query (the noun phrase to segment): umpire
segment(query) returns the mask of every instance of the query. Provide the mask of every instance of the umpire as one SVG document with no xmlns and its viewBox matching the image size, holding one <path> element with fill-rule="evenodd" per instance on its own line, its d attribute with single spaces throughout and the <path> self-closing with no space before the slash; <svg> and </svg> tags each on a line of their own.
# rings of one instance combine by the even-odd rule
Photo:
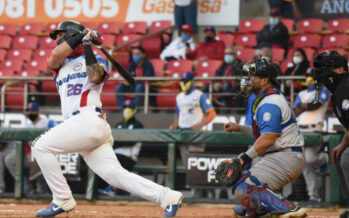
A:
<svg viewBox="0 0 349 218">
<path fill-rule="evenodd" d="M 343 174 L 342 183 L 342 187 L 347 190 L 349 189 L 349 148 L 348 150 L 349 142 L 349 76 L 348 71 L 347 58 L 335 51 L 319 53 L 318 55 L 314 56 L 313 61 L 315 69 L 314 79 L 315 79 L 318 87 L 318 91 L 320 91 L 323 83 L 333 94 L 333 111 L 344 128 L 344 135 L 341 143 L 332 150 L 332 161 L 340 165 L 339 173 Z M 339 216 L 342 218 L 349 217 L 349 210 L 347 210 Z"/>
</svg>

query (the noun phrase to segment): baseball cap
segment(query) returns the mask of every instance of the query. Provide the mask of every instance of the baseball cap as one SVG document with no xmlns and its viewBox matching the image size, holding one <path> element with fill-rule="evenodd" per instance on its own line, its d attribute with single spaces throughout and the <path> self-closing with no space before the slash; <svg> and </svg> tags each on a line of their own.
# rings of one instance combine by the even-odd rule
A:
<svg viewBox="0 0 349 218">
<path fill-rule="evenodd" d="M 216 34 L 216 30 L 213 26 L 209 26 L 204 29 L 204 33 L 208 31 L 210 31 L 214 33 L 215 34 Z"/>
<path fill-rule="evenodd" d="M 123 107 L 126 107 L 135 108 L 135 102 L 133 100 L 127 99 L 129 100 L 124 101 Z"/>
<path fill-rule="evenodd" d="M 313 72 L 314 68 L 313 67 L 309 67 L 306 71 L 306 76 L 313 76 Z"/>
<path fill-rule="evenodd" d="M 38 111 L 40 106 L 39 105 L 38 103 L 34 102 L 30 102 L 29 104 L 28 102 L 27 109 L 25 110 L 29 110 Z"/>
<path fill-rule="evenodd" d="M 192 33 L 193 29 L 192 29 L 191 25 L 187 24 L 183 24 L 181 27 L 181 31 L 184 31 Z"/>
<path fill-rule="evenodd" d="M 181 80 L 184 81 L 188 81 L 193 80 L 195 76 L 192 72 L 188 71 L 188 72 L 183 73 L 181 77 Z"/>
<path fill-rule="evenodd" d="M 270 16 L 277 16 L 281 15 L 281 12 L 279 8 L 272 8 L 270 12 Z"/>
</svg>

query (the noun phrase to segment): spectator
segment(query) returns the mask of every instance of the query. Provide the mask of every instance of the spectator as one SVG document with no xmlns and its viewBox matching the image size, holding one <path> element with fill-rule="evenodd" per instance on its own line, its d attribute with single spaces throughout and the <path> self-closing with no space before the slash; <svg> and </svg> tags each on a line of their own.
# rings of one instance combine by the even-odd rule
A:
<svg viewBox="0 0 349 218">
<path fill-rule="evenodd" d="M 176 113 L 174 123 L 170 125 L 169 129 L 183 129 L 200 130 L 214 119 L 216 115 L 216 112 L 206 95 L 199 90 L 196 89 L 194 82 L 194 74 L 191 72 L 187 72 L 182 74 L 180 84 L 181 88 L 181 92 L 177 95 L 176 100 Z M 185 166 L 187 159 L 189 153 L 196 152 L 204 152 L 204 145 L 197 145 L 181 144 L 180 149 L 182 160 Z M 205 197 L 203 191 L 194 189 L 193 193 L 195 197 Z"/>
<path fill-rule="evenodd" d="M 123 168 L 129 171 L 133 170 L 134 167 L 138 159 L 142 144 L 141 142 L 132 143 L 132 142 L 128 143 L 124 142 L 125 143 L 118 143 L 116 140 L 114 143 L 114 150 L 119 161 Z M 123 106 L 124 110 L 123 111 L 123 121 L 116 124 L 115 127 L 117 129 L 130 129 L 128 130 L 137 129 L 143 129 L 143 124 L 137 120 L 135 116 L 136 112 L 135 102 L 131 100 L 126 100 Z M 100 194 L 111 195 L 129 195 L 129 193 L 123 190 L 117 189 L 109 185 L 106 188 L 97 190 Z"/>
<path fill-rule="evenodd" d="M 205 42 L 200 42 L 195 49 L 191 51 L 187 50 L 187 59 L 198 61 L 210 59 L 215 60 L 221 60 L 225 57 L 224 56 L 225 45 L 223 41 L 217 40 L 215 39 L 216 33 L 216 31 L 214 27 L 210 26 L 210 27 L 205 28 L 204 32 L 205 36 Z"/>
<path fill-rule="evenodd" d="M 286 26 L 280 21 L 281 17 L 280 9 L 276 8 L 272 8 L 270 13 L 269 24 L 265 25 L 263 29 L 257 33 L 257 46 L 258 48 L 267 47 L 272 47 L 274 46 L 284 48 L 287 54 L 289 35 L 288 30 Z"/>
<path fill-rule="evenodd" d="M 295 115 L 298 116 L 298 124 L 300 128 L 301 132 L 307 132 L 322 131 L 323 123 L 328 106 L 329 100 L 330 95 L 328 89 L 323 88 L 320 94 L 319 100 L 317 103 L 315 100 L 315 95 L 316 93 L 314 81 L 312 75 L 312 68 L 309 68 L 307 75 L 306 84 L 308 85 L 307 89 L 300 92 L 297 96 L 294 106 Z M 316 169 L 321 168 L 326 171 L 329 159 L 328 154 L 324 152 L 320 152 L 321 146 L 320 146 L 309 147 L 305 147 L 305 151 L 306 163 L 303 173 L 307 186 L 308 196 L 309 194 L 309 200 L 315 202 L 320 202 L 321 200 L 320 196 L 321 180 L 316 173 Z"/>
<path fill-rule="evenodd" d="M 181 37 L 174 40 L 164 49 L 160 55 L 161 60 L 166 60 L 168 61 L 174 59 L 186 59 L 186 52 L 187 46 L 190 50 L 194 50 L 196 46 L 196 44 L 193 39 L 192 34 L 193 30 L 191 26 L 188 24 L 183 24 L 181 28 Z"/>
<path fill-rule="evenodd" d="M 183 24 L 189 24 L 193 29 L 195 43 L 196 42 L 198 41 L 198 37 L 197 12 L 197 0 L 173 0 L 175 6 L 174 11 L 174 15 L 175 23 L 180 33 L 181 28 Z"/>
<path fill-rule="evenodd" d="M 215 77 L 220 77 L 225 76 L 223 77 L 235 76 L 240 75 L 239 69 L 241 68 L 243 63 L 238 59 L 236 58 L 237 50 L 233 47 L 229 46 L 225 48 L 223 62 L 220 66 L 215 73 Z M 236 83 L 235 80 L 231 81 L 232 80 L 223 80 L 219 81 L 213 81 L 213 92 L 216 93 L 233 94 L 231 93 L 239 91 L 239 84 Z M 220 103 L 220 99 L 213 99 L 215 105 L 222 106 L 228 108 L 232 107 L 232 95 L 228 96 L 223 96 L 222 99 L 224 103 Z M 201 88 L 203 92 L 208 93 L 209 89 L 209 85 L 205 85 Z M 236 106 L 243 106 L 243 97 L 242 102 L 238 102 Z"/>
<path fill-rule="evenodd" d="M 292 61 L 294 65 L 290 67 L 286 70 L 285 75 L 290 76 L 301 76 L 306 75 L 306 72 L 310 65 L 305 52 L 302 48 L 297 48 L 293 53 Z M 285 94 L 288 95 L 290 94 L 290 88 L 292 81 L 294 84 L 295 90 L 298 92 L 302 90 L 303 89 L 301 81 L 288 80 L 287 79 L 286 84 Z"/>
<path fill-rule="evenodd" d="M 132 59 L 128 67 L 128 71 L 131 72 L 132 75 L 136 77 L 150 77 L 154 76 L 154 69 L 152 63 L 150 62 L 148 58 L 146 58 L 145 51 L 143 47 L 139 46 L 140 47 L 133 47 L 132 50 Z M 128 93 L 133 93 L 140 94 L 142 95 L 137 95 L 135 98 L 135 103 L 136 107 L 140 107 L 143 103 L 144 83 L 141 81 L 136 82 L 136 84 L 131 86 L 125 81 L 124 80 L 121 84 L 117 85 L 115 90 L 117 94 Z M 123 106 L 124 100 L 124 96 L 122 95 L 117 95 L 117 103 L 120 108 Z"/>
<path fill-rule="evenodd" d="M 284 18 L 293 19 L 294 19 L 293 12 L 292 0 L 268 0 L 270 8 L 278 8 L 281 12 L 281 13 Z"/>
<path fill-rule="evenodd" d="M 24 187 L 25 193 L 45 194 L 49 192 L 49 190 L 46 182 L 37 163 L 31 156 L 30 146 L 31 142 L 25 144 L 24 148 L 25 154 L 25 168 L 29 170 L 29 174 L 28 178 L 24 176 Z M 26 128 L 52 128 L 57 124 L 52 120 L 50 120 L 43 116 L 40 116 L 40 105 L 35 102 L 30 102 L 27 106 L 26 115 L 29 120 L 27 123 Z M 16 175 L 16 152 L 15 150 L 6 157 L 5 162 L 6 166 L 14 179 Z"/>
</svg>

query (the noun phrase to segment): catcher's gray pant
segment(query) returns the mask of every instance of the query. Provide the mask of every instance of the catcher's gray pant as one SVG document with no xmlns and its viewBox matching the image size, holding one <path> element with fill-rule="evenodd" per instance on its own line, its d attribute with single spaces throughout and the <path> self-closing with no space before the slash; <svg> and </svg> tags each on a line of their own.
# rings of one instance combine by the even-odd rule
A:
<svg viewBox="0 0 349 218">
<path fill-rule="evenodd" d="M 342 153 L 340 160 L 340 166 L 341 166 L 344 179 L 345 180 L 340 182 L 343 183 L 344 181 L 348 191 L 349 189 L 349 148 L 346 148 Z"/>
<path fill-rule="evenodd" d="M 108 183 L 114 187 L 122 189 L 146 199 L 160 204 L 164 209 L 166 206 L 164 200 L 164 196 L 169 189 L 155 183 L 128 171 L 123 168 L 117 159 L 112 147 L 113 141 L 109 124 L 103 119 L 99 117 L 100 113 L 96 112 L 94 107 L 85 107 L 79 109 L 80 113 L 71 117 L 48 131 L 36 139 L 33 143 L 32 148 L 32 152 L 42 171 L 47 183 L 53 194 L 53 202 L 58 203 L 62 201 L 72 199 L 72 194 L 65 178 L 62 173 L 60 165 L 57 158 L 57 154 L 64 153 L 73 153 L 80 152 L 89 167 Z"/>
<path fill-rule="evenodd" d="M 298 178 L 301 174 L 305 165 L 305 159 L 304 152 L 297 152 L 293 151 L 289 148 L 284 150 L 272 153 L 267 154 L 257 163 L 250 169 L 251 174 L 257 178 L 261 184 L 268 184 L 268 188 L 274 191 L 278 191 L 280 189 L 285 185 L 290 182 Z"/>
</svg>

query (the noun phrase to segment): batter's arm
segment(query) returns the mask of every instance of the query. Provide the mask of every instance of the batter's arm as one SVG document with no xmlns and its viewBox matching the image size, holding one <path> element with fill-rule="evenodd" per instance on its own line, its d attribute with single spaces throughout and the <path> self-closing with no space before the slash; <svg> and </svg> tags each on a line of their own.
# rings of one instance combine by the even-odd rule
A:
<svg viewBox="0 0 349 218">
<path fill-rule="evenodd" d="M 179 116 L 180 115 L 176 114 L 174 119 L 174 123 L 170 125 L 169 129 L 172 130 L 179 128 L 178 127 L 178 120 Z"/>
<path fill-rule="evenodd" d="M 60 44 L 55 48 L 53 50 L 51 53 L 51 55 L 48 60 L 48 67 L 51 69 L 57 70 L 58 69 L 64 64 L 64 62 L 68 56 L 72 53 L 73 49 L 64 41 L 64 42 Z"/>
</svg>

